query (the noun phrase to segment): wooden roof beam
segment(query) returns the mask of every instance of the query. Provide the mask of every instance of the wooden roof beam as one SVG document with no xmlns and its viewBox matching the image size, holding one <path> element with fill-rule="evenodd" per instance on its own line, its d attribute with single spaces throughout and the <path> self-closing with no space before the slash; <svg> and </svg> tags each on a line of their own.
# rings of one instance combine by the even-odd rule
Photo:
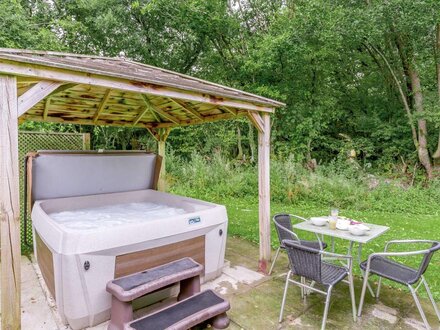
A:
<svg viewBox="0 0 440 330">
<path fill-rule="evenodd" d="M 34 64 L 31 66 L 9 60 L 0 59 L 0 72 L 19 76 L 36 77 L 42 79 L 54 80 L 73 83 L 100 86 L 109 88 L 146 94 L 157 96 L 173 98 L 190 101 L 229 107 L 246 110 L 264 112 L 274 112 L 274 106 L 269 106 L 257 104 L 250 101 L 249 102 L 226 98 L 214 95 L 173 88 L 137 81 L 115 77 L 69 70 L 65 69 L 55 68 Z"/>
<path fill-rule="evenodd" d="M 96 112 L 93 117 L 93 122 L 95 123 L 98 121 L 99 117 L 99 116 L 104 110 L 109 98 L 111 93 L 111 89 L 108 89 L 105 94 Z"/>
<path fill-rule="evenodd" d="M 18 115 L 19 117 L 25 113 L 34 106 L 48 96 L 58 88 L 64 84 L 63 82 L 55 81 L 48 81 L 44 80 L 39 82 L 34 86 L 27 91 L 18 98 Z"/>
<path fill-rule="evenodd" d="M 19 120 L 29 120 L 39 122 L 69 123 L 75 124 L 88 125 L 96 125 L 111 126 L 130 127 L 134 127 L 145 128 L 152 127 L 152 124 L 148 123 L 139 123 L 135 125 L 130 121 L 120 120 L 108 120 L 104 119 L 104 120 L 100 119 L 96 122 L 93 121 L 93 119 L 82 118 L 62 117 L 52 115 L 48 115 L 46 120 L 43 120 L 43 116 L 39 115 L 34 115 L 26 114 Z"/>
<path fill-rule="evenodd" d="M 180 124 L 180 120 L 176 118 L 170 114 L 159 108 L 153 104 L 151 102 L 146 95 L 142 95 L 143 99 L 147 106 L 148 107 L 153 111 L 172 122 L 176 124 Z"/>
<path fill-rule="evenodd" d="M 164 128 L 171 127 L 195 125 L 200 124 L 217 121 L 219 120 L 234 119 L 238 117 L 240 117 L 246 114 L 246 112 L 238 112 L 236 117 L 233 117 L 231 114 L 227 113 L 216 114 L 216 115 L 205 116 L 203 120 L 195 119 L 186 120 L 182 120 L 179 125 L 174 124 L 169 122 L 165 123 L 149 123 L 150 126 L 154 128 Z"/>
<path fill-rule="evenodd" d="M 194 109 L 190 107 L 182 101 L 170 98 L 167 99 L 176 104 L 182 108 L 187 112 L 192 114 L 193 115 L 197 118 L 201 120 L 205 119 L 204 118 L 199 112 Z"/>
</svg>

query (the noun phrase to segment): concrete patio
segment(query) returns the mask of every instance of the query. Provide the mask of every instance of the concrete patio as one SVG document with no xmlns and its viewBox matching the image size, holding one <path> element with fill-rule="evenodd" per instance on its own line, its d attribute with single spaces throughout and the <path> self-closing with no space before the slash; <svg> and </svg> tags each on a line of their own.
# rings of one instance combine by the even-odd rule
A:
<svg viewBox="0 0 440 330">
<path fill-rule="evenodd" d="M 229 313 L 231 320 L 231 329 L 315 329 L 320 327 L 324 304 L 324 296 L 312 293 L 305 301 L 301 301 L 299 288 L 291 286 L 287 298 L 283 324 L 277 323 L 284 285 L 284 280 L 287 269 L 287 258 L 283 253 L 280 258 L 271 277 L 264 276 L 254 271 L 258 257 L 258 246 L 238 238 L 228 238 L 226 258 L 230 263 L 225 268 L 221 277 L 204 285 L 204 288 L 212 288 L 229 299 L 231 306 Z M 367 294 L 363 317 L 354 323 L 351 316 L 351 309 L 347 284 L 342 283 L 335 287 L 327 324 L 327 329 L 425 329 L 411 296 L 407 291 L 384 287 L 379 302 Z M 46 290 L 42 284 L 41 277 L 28 257 L 22 257 L 23 274 L 22 279 L 22 329 L 69 329 L 69 327 L 63 326 L 56 314 L 56 308 L 51 298 L 46 299 Z M 440 325 L 430 304 L 426 299 L 422 299 L 422 304 L 433 329 L 439 329 Z M 359 279 L 356 279 L 356 300 L 358 301 L 361 284 Z M 106 329 L 107 323 L 91 328 L 97 330 Z"/>
</svg>

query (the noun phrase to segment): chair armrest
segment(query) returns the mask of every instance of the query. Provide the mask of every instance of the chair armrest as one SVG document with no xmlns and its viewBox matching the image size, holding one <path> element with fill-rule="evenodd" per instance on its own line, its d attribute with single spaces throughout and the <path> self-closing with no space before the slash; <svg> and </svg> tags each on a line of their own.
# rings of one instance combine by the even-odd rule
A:
<svg viewBox="0 0 440 330">
<path fill-rule="evenodd" d="M 321 257 L 321 258 L 325 258 L 328 260 L 343 260 L 347 261 L 347 267 L 350 273 L 351 273 L 352 269 L 352 259 L 353 259 L 351 255 L 344 255 L 330 252 L 324 251 L 320 251 Z"/>
<path fill-rule="evenodd" d="M 393 256 L 397 257 L 398 256 L 402 257 L 418 255 L 429 253 L 430 252 L 429 248 L 424 250 L 420 250 L 401 252 L 379 252 L 370 254 L 367 260 L 366 271 L 368 272 L 370 268 L 371 260 L 375 257 L 380 256 L 385 257 L 389 256 L 393 257 Z"/>
<path fill-rule="evenodd" d="M 321 255 L 329 256 L 334 258 L 337 259 L 352 259 L 352 256 L 350 255 L 344 255 L 330 252 L 324 251 L 320 251 Z"/>
<path fill-rule="evenodd" d="M 300 220 L 303 221 L 307 221 L 309 220 L 305 218 L 297 215 L 289 214 L 289 216 Z"/>
<path fill-rule="evenodd" d="M 392 245 L 402 244 L 421 243 L 434 243 L 436 242 L 432 240 L 428 240 L 418 239 L 416 240 L 393 240 L 386 242 L 385 249 L 384 247 L 384 252 L 387 252 L 389 246 Z"/>
</svg>

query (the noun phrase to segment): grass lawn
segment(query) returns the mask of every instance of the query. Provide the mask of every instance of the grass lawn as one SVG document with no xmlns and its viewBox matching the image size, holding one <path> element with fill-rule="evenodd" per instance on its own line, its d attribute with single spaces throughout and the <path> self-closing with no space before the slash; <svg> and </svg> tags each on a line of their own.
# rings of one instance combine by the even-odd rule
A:
<svg viewBox="0 0 440 330">
<path fill-rule="evenodd" d="M 379 212 L 375 211 L 367 211 L 343 210 L 339 210 L 341 215 L 366 222 L 389 226 L 390 230 L 378 238 L 365 245 L 363 249 L 363 258 L 364 260 L 371 252 L 382 252 L 386 241 L 394 239 L 434 239 L 438 240 L 440 237 L 440 223 L 438 215 L 417 215 Z M 212 201 L 217 203 L 224 204 L 227 208 L 229 220 L 229 227 L 228 231 L 229 235 L 242 237 L 253 242 L 258 242 L 258 202 L 240 199 L 227 198 L 227 199 Z M 330 210 L 326 207 L 321 207 L 311 204 L 299 205 L 272 203 L 271 208 L 271 214 L 282 212 L 286 212 L 299 215 L 306 217 L 320 215 L 327 215 Z M 425 277 L 430 285 L 433 294 L 437 301 L 440 301 L 440 253 L 437 253 L 432 260 Z M 343 240 L 336 239 L 336 252 L 341 253 L 347 253 L 348 242 Z M 278 247 L 278 240 L 272 224 L 271 225 L 272 248 Z M 417 267 L 421 258 L 406 259 Z M 384 284 L 389 284 L 401 289 L 406 289 L 402 286 L 389 281 L 384 281 Z M 301 238 L 314 238 L 310 233 L 299 233 Z M 420 288 L 421 295 L 426 297 L 425 291 Z M 355 271 L 359 274 L 359 269 L 355 267 Z M 376 280 L 377 276 L 372 278 Z"/>
</svg>

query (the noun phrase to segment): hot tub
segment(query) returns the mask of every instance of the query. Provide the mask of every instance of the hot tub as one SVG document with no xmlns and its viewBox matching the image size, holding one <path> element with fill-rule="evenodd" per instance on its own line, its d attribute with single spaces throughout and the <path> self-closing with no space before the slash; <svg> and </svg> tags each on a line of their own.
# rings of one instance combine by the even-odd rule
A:
<svg viewBox="0 0 440 330">
<path fill-rule="evenodd" d="M 187 256 L 191 257 L 205 266 L 203 280 L 212 279 L 221 273 L 224 261 L 227 224 L 226 207 L 194 199 L 161 192 L 152 189 L 141 189 L 129 191 L 109 192 L 68 197 L 43 199 L 35 202 L 32 211 L 32 219 L 34 235 L 34 251 L 45 282 L 56 302 L 59 314 L 74 330 L 98 324 L 108 319 L 110 315 L 111 296 L 105 290 L 107 282 L 117 277 L 133 273 Z M 44 157 L 40 156 L 34 160 L 33 185 L 37 184 L 38 173 L 48 172 L 49 168 L 43 169 Z M 119 157 L 117 162 L 106 156 L 106 167 L 128 159 Z M 66 158 L 70 162 L 72 156 L 50 154 L 59 158 Z M 71 194 L 68 183 L 62 194 Z M 33 190 L 42 194 L 41 187 L 33 186 Z M 84 178 L 72 180 L 72 175 L 69 181 L 87 182 Z M 94 189 L 100 192 L 107 189 L 102 189 L 97 184 Z M 83 175 L 81 170 L 77 169 L 74 176 Z M 86 155 L 88 162 L 94 162 L 90 155 Z M 49 166 L 51 171 L 63 162 L 55 166 Z M 92 181 L 101 181 L 95 177 Z"/>
</svg>

